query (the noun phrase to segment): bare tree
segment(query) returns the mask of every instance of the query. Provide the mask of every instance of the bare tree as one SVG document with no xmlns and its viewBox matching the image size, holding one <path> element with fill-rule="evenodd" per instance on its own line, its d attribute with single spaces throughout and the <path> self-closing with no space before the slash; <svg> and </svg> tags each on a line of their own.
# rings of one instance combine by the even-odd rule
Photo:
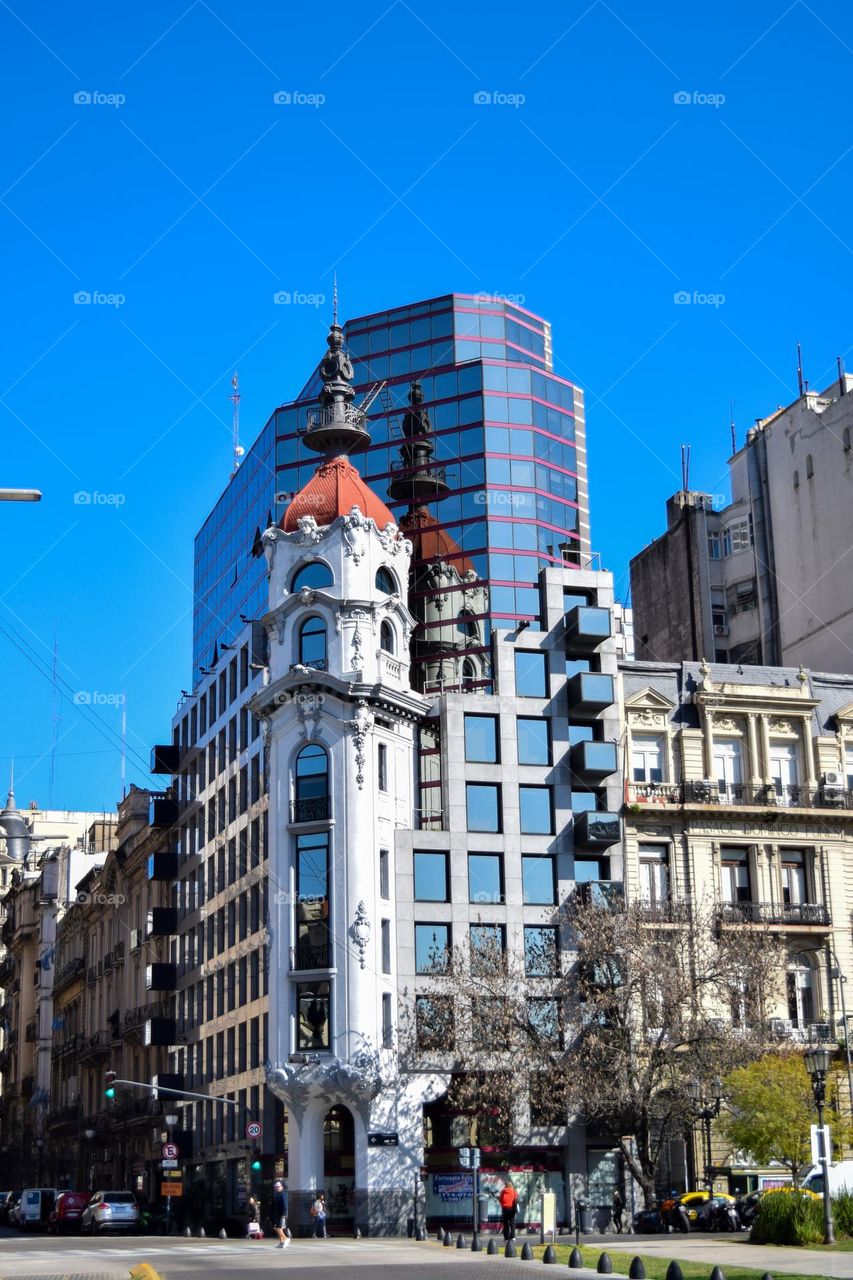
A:
<svg viewBox="0 0 853 1280">
<path fill-rule="evenodd" d="M 416 993 L 407 993 L 400 1022 L 403 1062 L 453 1072 L 448 1103 L 477 1122 L 480 1141 L 509 1146 L 515 1133 L 532 1125 L 565 1124 L 572 1117 L 597 1124 L 611 1134 L 648 1205 L 654 1204 L 662 1156 L 670 1140 L 687 1132 L 692 1120 L 687 1084 L 694 1078 L 707 1083 L 760 1055 L 766 1049 L 765 1008 L 775 998 L 782 966 L 778 941 L 762 927 L 722 927 L 713 912 L 686 908 L 678 917 L 652 918 L 644 904 L 574 901 L 547 927 L 525 933 L 524 948 L 506 948 L 500 926 L 473 925 L 466 943 L 450 953 L 435 951 L 429 975 Z"/>
</svg>

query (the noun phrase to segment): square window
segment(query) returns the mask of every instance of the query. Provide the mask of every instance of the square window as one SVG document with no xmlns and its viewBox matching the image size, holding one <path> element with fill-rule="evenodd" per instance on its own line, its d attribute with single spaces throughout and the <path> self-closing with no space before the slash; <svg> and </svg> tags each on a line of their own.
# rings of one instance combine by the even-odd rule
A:
<svg viewBox="0 0 853 1280">
<path fill-rule="evenodd" d="M 518 755 L 518 763 L 529 765 L 550 765 L 550 744 L 549 721 L 544 718 L 518 718 L 517 723 Z"/>
<path fill-rule="evenodd" d="M 330 982 L 320 982 L 312 984 L 297 985 L 297 1044 L 299 1050 L 309 1050 L 328 1049 L 330 1042 Z"/>
<path fill-rule="evenodd" d="M 418 1047 L 422 1049 L 448 1049 L 453 1047 L 454 1037 L 453 1002 L 451 997 L 437 996 L 417 996 L 416 1001 L 416 1037 Z"/>
<path fill-rule="evenodd" d="M 464 719 L 465 758 L 467 762 L 499 763 L 498 743 L 497 717 L 465 714 Z"/>
<path fill-rule="evenodd" d="M 560 1035 L 559 1008 L 557 999 L 546 997 L 533 997 L 528 1000 L 528 1024 L 534 1036 L 541 1044 L 555 1046 L 559 1044 Z"/>
<path fill-rule="evenodd" d="M 417 923 L 415 927 L 415 965 L 417 974 L 443 974 L 448 972 L 450 956 L 450 930 L 448 924 L 436 923 Z"/>
<path fill-rule="evenodd" d="M 527 905 L 549 905 L 555 902 L 555 870 L 553 857 L 549 856 L 523 855 L 522 862 L 523 903 Z"/>
<path fill-rule="evenodd" d="M 551 796 L 551 789 L 547 787 L 538 787 L 520 786 L 519 791 L 520 823 L 521 832 L 527 834 L 551 834 L 553 827 Z"/>
<path fill-rule="evenodd" d="M 496 784 L 472 784 L 466 784 L 466 801 L 467 827 L 468 831 L 497 832 L 501 831 L 500 820 L 500 786 Z"/>
<path fill-rule="evenodd" d="M 414 896 L 416 901 L 431 901 L 444 902 L 448 900 L 447 856 L 444 852 L 421 852 L 415 851 L 414 856 Z"/>
<path fill-rule="evenodd" d="M 469 898 L 470 902 L 495 904 L 503 902 L 502 857 L 498 854 L 470 854 L 468 860 Z"/>
<path fill-rule="evenodd" d="M 556 929 L 546 926 L 525 926 L 524 931 L 525 974 L 529 976 L 554 976 L 557 971 L 557 948 Z"/>
<path fill-rule="evenodd" d="M 521 650 L 515 650 L 515 679 L 517 696 L 545 697 L 547 693 L 546 686 L 546 661 L 544 653 Z"/>
<path fill-rule="evenodd" d="M 472 974 L 493 974 L 501 971 L 504 961 L 505 942 L 503 925 L 495 924 L 471 925 L 469 934 L 471 969 Z"/>
</svg>

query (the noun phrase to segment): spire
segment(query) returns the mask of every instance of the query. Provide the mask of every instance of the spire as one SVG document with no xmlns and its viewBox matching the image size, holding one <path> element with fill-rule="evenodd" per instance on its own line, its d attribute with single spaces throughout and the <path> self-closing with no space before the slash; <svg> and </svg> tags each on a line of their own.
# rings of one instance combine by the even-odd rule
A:
<svg viewBox="0 0 853 1280">
<path fill-rule="evenodd" d="M 14 759 L 12 759 L 10 767 L 10 782 L 6 805 L 6 809 L 9 811 L 15 810 L 14 781 Z"/>
<path fill-rule="evenodd" d="M 309 410 L 307 424 L 302 437 L 305 445 L 316 452 L 325 454 L 329 458 L 364 450 L 371 441 L 364 414 L 352 404 L 355 395 L 353 366 L 343 344 L 343 331 L 337 320 L 337 300 L 332 321 L 327 338 L 328 351 L 320 362 L 319 371 L 323 384 L 319 399 L 319 409 Z"/>
<path fill-rule="evenodd" d="M 337 328 L 338 320 L 338 295 L 336 271 L 335 270 L 333 280 L 333 326 Z"/>
<path fill-rule="evenodd" d="M 408 398 L 411 407 L 403 417 L 402 430 L 404 440 L 400 447 L 401 460 L 392 464 L 393 477 L 388 487 L 389 496 L 395 500 L 408 500 L 412 508 L 417 504 L 435 499 L 446 492 L 448 488 L 444 467 L 433 464 L 433 430 L 428 411 L 422 407 L 424 396 L 422 386 L 417 379 L 411 383 Z"/>
</svg>

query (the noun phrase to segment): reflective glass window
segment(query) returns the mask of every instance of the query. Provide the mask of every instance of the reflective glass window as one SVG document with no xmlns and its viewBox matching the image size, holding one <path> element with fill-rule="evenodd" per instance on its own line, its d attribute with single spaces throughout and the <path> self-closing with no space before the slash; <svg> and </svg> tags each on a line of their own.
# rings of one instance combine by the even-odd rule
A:
<svg viewBox="0 0 853 1280">
<path fill-rule="evenodd" d="M 465 760 L 471 762 L 495 763 L 499 761 L 497 728 L 498 724 L 497 716 L 464 715 Z"/>
<path fill-rule="evenodd" d="M 554 858 L 550 856 L 522 855 L 522 872 L 523 902 L 527 905 L 551 905 L 555 899 L 555 879 Z"/>
<path fill-rule="evenodd" d="M 417 974 L 442 974 L 448 972 L 450 948 L 450 926 L 442 923 L 417 923 L 415 927 L 415 966 Z"/>
<path fill-rule="evenodd" d="M 517 722 L 518 758 L 519 764 L 532 765 L 550 765 L 550 745 L 549 722 L 546 718 L 534 718 L 518 717 Z"/>
<path fill-rule="evenodd" d="M 503 902 L 503 869 L 501 854 L 469 854 L 468 861 L 469 899 L 472 903 L 485 903 L 496 904 Z"/>
<path fill-rule="evenodd" d="M 443 902 L 448 901 L 447 857 L 445 853 L 414 851 L 414 896 L 416 901 L 430 901 Z"/>
<path fill-rule="evenodd" d="M 520 829 L 523 834 L 551 834 L 553 826 L 553 820 L 550 787 L 519 786 Z"/>
<path fill-rule="evenodd" d="M 496 832 L 501 830 L 500 786 L 496 784 L 468 783 L 466 787 L 466 799 L 467 827 L 469 831 Z"/>
</svg>

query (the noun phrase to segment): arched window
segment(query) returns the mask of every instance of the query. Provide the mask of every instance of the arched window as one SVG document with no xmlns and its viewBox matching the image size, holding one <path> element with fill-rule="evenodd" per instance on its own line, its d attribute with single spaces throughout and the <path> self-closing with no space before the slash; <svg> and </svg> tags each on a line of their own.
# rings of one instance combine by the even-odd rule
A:
<svg viewBox="0 0 853 1280">
<path fill-rule="evenodd" d="M 477 674 L 474 662 L 469 658 L 464 658 L 462 665 L 462 686 L 463 690 L 469 690 L 474 686 L 474 682 Z"/>
<path fill-rule="evenodd" d="M 477 623 L 470 610 L 462 609 L 457 618 L 457 629 L 462 636 L 476 639 L 478 635 Z"/>
<path fill-rule="evenodd" d="M 377 756 L 378 788 L 380 792 L 388 792 L 388 772 L 387 745 L 383 743 L 378 744 Z"/>
<path fill-rule="evenodd" d="M 305 620 L 300 626 L 298 636 L 298 660 L 299 664 L 321 670 L 327 669 L 327 636 L 325 623 L 319 616 L 313 615 Z"/>
<path fill-rule="evenodd" d="M 296 759 L 294 786 L 294 822 L 305 822 L 325 820 L 330 816 L 330 808 L 328 768 L 328 758 L 325 749 L 317 744 L 309 744 L 300 751 Z"/>
<path fill-rule="evenodd" d="M 808 454 L 806 458 L 806 466 L 805 470 L 806 474 L 806 478 L 813 478 L 814 474 L 814 468 L 812 455 Z"/>
<path fill-rule="evenodd" d="M 395 652 L 395 633 L 391 623 L 386 620 L 381 623 L 380 630 L 380 646 L 383 651 L 392 654 Z"/>
<path fill-rule="evenodd" d="M 298 592 L 303 588 L 319 589 L 333 585 L 333 577 L 331 571 L 327 565 L 320 561 L 314 561 L 304 565 L 296 571 L 291 582 L 290 589 L 292 593 Z"/>
<path fill-rule="evenodd" d="M 387 594 L 394 594 L 398 592 L 398 585 L 396 579 L 390 570 L 385 566 L 381 566 L 377 571 L 375 578 L 375 585 L 377 590 Z"/>
</svg>

